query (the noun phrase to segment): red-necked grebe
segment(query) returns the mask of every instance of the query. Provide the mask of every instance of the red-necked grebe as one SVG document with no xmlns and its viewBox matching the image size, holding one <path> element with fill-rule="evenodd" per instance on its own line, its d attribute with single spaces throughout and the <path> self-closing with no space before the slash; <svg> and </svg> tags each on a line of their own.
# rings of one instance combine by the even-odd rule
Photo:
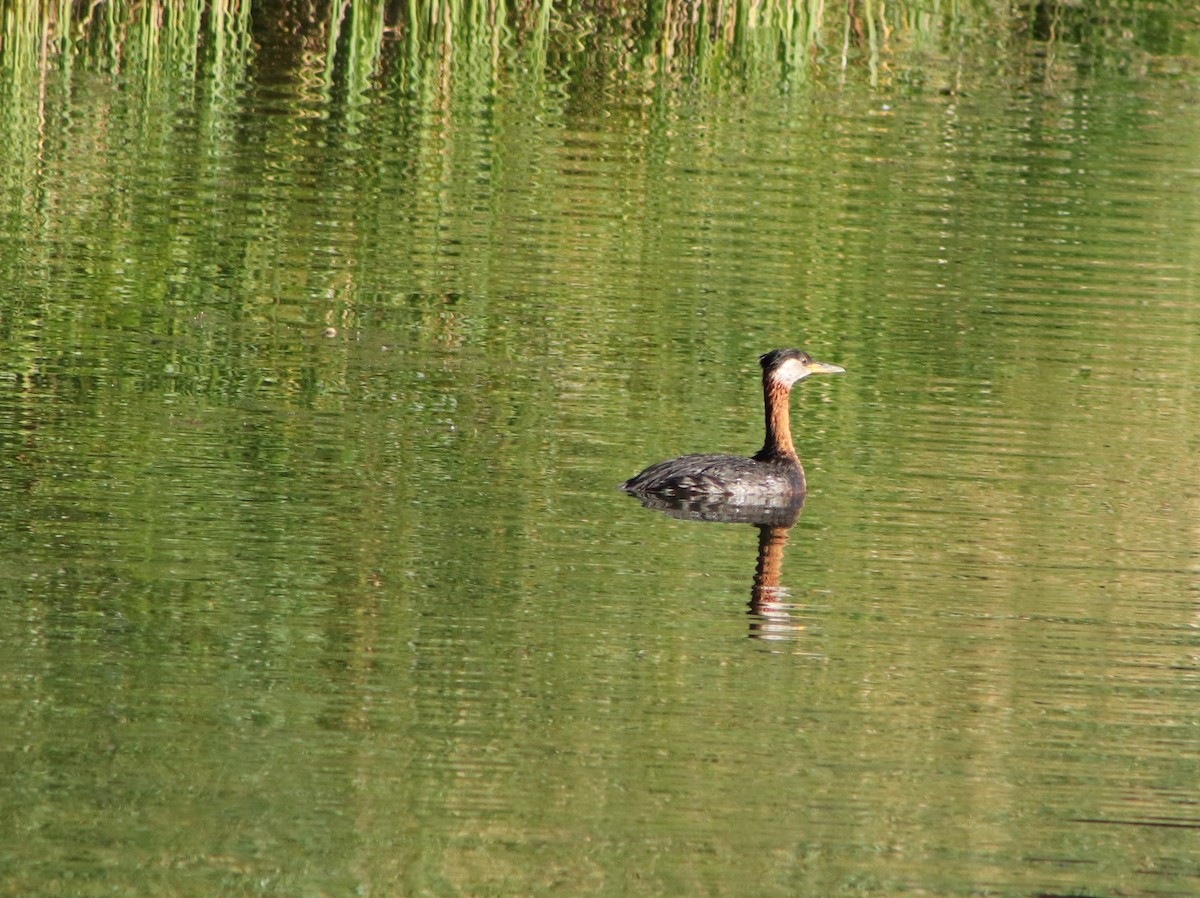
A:
<svg viewBox="0 0 1200 898">
<path fill-rule="evenodd" d="M 712 454 L 688 455 L 654 464 L 623 484 L 622 489 L 635 495 L 651 495 L 682 498 L 724 496 L 740 502 L 766 502 L 804 494 L 806 487 L 805 475 L 791 437 L 789 399 L 793 384 L 814 373 L 845 373 L 840 366 L 815 361 L 805 352 L 795 349 L 776 349 L 762 356 L 766 433 L 763 448 L 753 457 Z"/>
</svg>

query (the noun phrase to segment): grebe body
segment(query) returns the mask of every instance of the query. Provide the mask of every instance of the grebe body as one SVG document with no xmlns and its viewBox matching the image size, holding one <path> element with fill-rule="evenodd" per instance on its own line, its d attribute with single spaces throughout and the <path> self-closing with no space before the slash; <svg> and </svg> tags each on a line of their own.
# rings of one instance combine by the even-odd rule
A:
<svg viewBox="0 0 1200 898">
<path fill-rule="evenodd" d="M 797 349 L 776 349 L 761 356 L 766 432 L 763 448 L 752 457 L 714 454 L 687 455 L 654 464 L 624 483 L 621 488 L 635 495 L 686 499 L 693 497 L 724 497 L 741 503 L 760 504 L 803 495 L 807 489 L 804 471 L 793 444 L 790 427 L 790 392 L 795 383 L 815 373 L 844 373 L 844 368 L 816 361 L 807 353 Z"/>
</svg>

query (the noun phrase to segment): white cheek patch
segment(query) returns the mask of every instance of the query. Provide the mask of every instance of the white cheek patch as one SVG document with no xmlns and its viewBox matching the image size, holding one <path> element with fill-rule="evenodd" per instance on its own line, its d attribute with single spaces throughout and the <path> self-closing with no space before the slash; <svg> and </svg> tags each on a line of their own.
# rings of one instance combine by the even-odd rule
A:
<svg viewBox="0 0 1200 898">
<path fill-rule="evenodd" d="M 789 387 L 796 382 L 808 376 L 811 372 L 803 363 L 795 359 L 790 359 L 774 373 L 773 378 L 776 382 Z"/>
</svg>

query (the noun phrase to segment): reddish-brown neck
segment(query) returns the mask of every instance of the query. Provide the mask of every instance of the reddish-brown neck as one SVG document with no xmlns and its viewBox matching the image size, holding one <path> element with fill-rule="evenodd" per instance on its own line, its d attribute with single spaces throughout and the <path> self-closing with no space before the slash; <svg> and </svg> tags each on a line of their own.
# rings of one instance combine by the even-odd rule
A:
<svg viewBox="0 0 1200 898">
<path fill-rule="evenodd" d="M 779 382 L 768 374 L 763 378 L 766 432 L 764 446 L 755 458 L 762 460 L 799 460 L 793 443 L 790 428 L 790 387 Z"/>
</svg>

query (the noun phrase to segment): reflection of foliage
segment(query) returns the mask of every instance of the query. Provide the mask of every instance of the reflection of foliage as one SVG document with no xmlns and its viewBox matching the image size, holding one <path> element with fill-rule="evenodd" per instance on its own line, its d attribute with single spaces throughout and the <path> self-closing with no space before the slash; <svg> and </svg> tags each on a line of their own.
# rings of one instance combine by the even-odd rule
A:
<svg viewBox="0 0 1200 898">
<path fill-rule="evenodd" d="M 955 157 L 957 118 L 932 107 L 852 133 L 836 116 L 753 138 L 704 125 L 685 143 L 668 137 L 684 102 L 698 121 L 717 104 L 739 104 L 751 79 L 766 79 L 773 98 L 782 82 L 846 70 L 851 88 L 890 76 L 896 89 L 932 85 L 951 98 L 961 82 L 1000 70 L 1046 86 L 1100 60 L 1179 51 L 1195 32 L 1163 25 L 1188 16 L 1128 3 L 1018 7 L 978 2 L 935 13 L 916 3 L 735 3 L 688 7 L 670 1 L 487 4 L 279 3 L 270 22 L 247 0 L 208 4 L 116 1 L 103 4 L 22 5 L 2 23 L 0 126 L 7 150 L 0 172 L 0 230 L 37 239 L 0 245 L 7 289 L 0 318 L 11 372 L 30 378 L 101 369 L 135 374 L 141 389 L 239 399 L 269 388 L 309 405 L 334 402 L 351 380 L 348 360 L 317 336 L 328 326 L 345 338 L 371 332 L 428 354 L 484 344 L 511 359 L 528 351 L 529 334 L 601 347 L 624 325 L 664 343 L 680 324 L 652 307 L 630 311 L 607 306 L 640 257 L 686 258 L 698 244 L 727 260 L 742 258 L 743 222 L 718 220 L 721 205 L 703 192 L 662 188 L 684 170 L 714 171 L 737 159 L 819 160 L 803 178 L 826 198 L 820 209 L 779 190 L 766 198 L 765 220 L 810 236 L 788 251 L 794 284 L 830 287 L 847 254 L 871 255 L 838 221 L 854 201 L 845 185 L 878 179 L 876 199 L 911 209 L 914 189 L 929 191 L 917 160 L 933 171 L 962 166 L 960 184 L 978 183 L 970 161 Z M 706 284 L 684 284 L 694 311 L 719 332 L 744 332 L 745 309 L 714 290 L 711 270 Z M 909 141 L 916 182 L 868 163 L 898 138 Z M 953 205 L 956 234 L 1005 213 L 963 193 Z M 587 125 L 596 147 L 572 147 L 555 135 L 602 106 L 609 120 Z M 1063 152 L 1082 152 L 1070 110 L 1045 118 Z M 991 52 L 955 56 L 946 50 L 989 35 Z M 750 336 L 722 362 L 741 366 L 759 344 Z M 594 305 L 594 316 L 555 308 L 564 298 Z M 1000 133 L 991 142 L 997 159 L 1017 152 Z M 515 136 L 512 123 L 538 120 L 540 131 Z M 1023 53 L 1030 42 L 1065 52 Z M 620 190 L 593 189 L 613 177 Z M 623 90 L 634 102 L 608 103 Z"/>
<path fill-rule="evenodd" d="M 915 3 L 736 2 L 689 6 L 674 0 L 487 3 L 280 2 L 267 14 L 248 0 L 14 4 L 1 25 L 0 129 L 7 150 L 0 176 L 0 226 L 33 237 L 40 250 L 0 259 L 13 284 L 0 325 L 9 338 L 14 369 L 33 376 L 45 362 L 34 337 L 77 348 L 98 332 L 153 334 L 161 341 L 148 346 L 98 343 L 122 371 L 137 360 L 185 392 L 213 388 L 236 395 L 269 381 L 311 399 L 346 373 L 293 364 L 306 350 L 289 328 L 388 326 L 431 347 L 460 347 L 487 331 L 504 296 L 552 285 L 544 273 L 561 270 L 592 291 L 605 289 L 596 258 L 627 258 L 672 236 L 644 226 L 638 216 L 681 215 L 686 222 L 706 222 L 713 212 L 702 195 L 670 211 L 656 187 L 680 165 L 713 168 L 752 149 L 701 129 L 684 159 L 666 137 L 678 103 L 733 96 L 756 80 L 775 90 L 788 82 L 835 73 L 857 86 L 891 78 L 895 87 L 932 85 L 951 96 L 964 82 L 1005 71 L 1019 81 L 1049 85 L 1099 60 L 1178 52 L 1194 37 L 1185 11 L 1130 3 L 1006 5 L 979 1 L 944 10 Z M 618 193 L 589 191 L 573 150 L 545 134 L 518 140 L 504 130 L 524 115 L 551 130 L 602 105 L 627 142 L 602 161 L 621 175 Z M 767 159 L 813 154 L 845 166 L 850 134 L 818 125 L 804 141 L 791 133 L 756 148 Z M 809 276 L 843 248 L 829 245 L 831 207 L 816 213 L 780 199 L 782 217 L 812 214 Z M 488 266 L 496 251 L 520 258 L 528 283 Z M 552 219 L 586 229 L 586 243 L 542 224 Z M 61 296 L 96 295 L 82 312 L 67 311 Z M 815 168 L 828 186 L 847 173 Z M 624 90 L 638 102 L 609 104 L 606 99 Z M 939 152 L 940 138 L 915 156 Z M 367 160 L 358 149 L 385 148 Z M 952 53 L 967 41 L 981 50 Z M 1027 54 L 1028 41 L 1047 51 Z"/>
<path fill-rule="evenodd" d="M 433 86 L 456 64 L 496 73 L 513 64 L 567 74 L 573 82 L 647 75 L 673 82 L 752 78 L 781 83 L 805 81 L 816 72 L 865 68 L 873 81 L 884 77 L 896 55 L 962 52 L 964 48 L 1029 41 L 1049 47 L 1080 46 L 1088 59 L 1127 58 L 1135 51 L 1156 55 L 1177 53 L 1196 36 L 1188 4 L 1148 4 L 1125 0 L 1090 3 L 1058 2 L 1010 3 L 987 0 L 959 3 L 799 0 L 629 0 L 522 0 L 508 5 L 489 0 L 425 0 L 413 3 L 284 0 L 270 7 L 247 0 L 217 0 L 204 4 L 181 0 L 124 1 L 16 5 L 4 18 L 0 62 L 9 74 L 57 64 L 83 64 L 102 70 L 180 75 L 206 66 L 233 79 L 255 45 L 272 54 L 290 56 L 327 86 L 337 78 L 354 94 L 391 70 Z"/>
</svg>

